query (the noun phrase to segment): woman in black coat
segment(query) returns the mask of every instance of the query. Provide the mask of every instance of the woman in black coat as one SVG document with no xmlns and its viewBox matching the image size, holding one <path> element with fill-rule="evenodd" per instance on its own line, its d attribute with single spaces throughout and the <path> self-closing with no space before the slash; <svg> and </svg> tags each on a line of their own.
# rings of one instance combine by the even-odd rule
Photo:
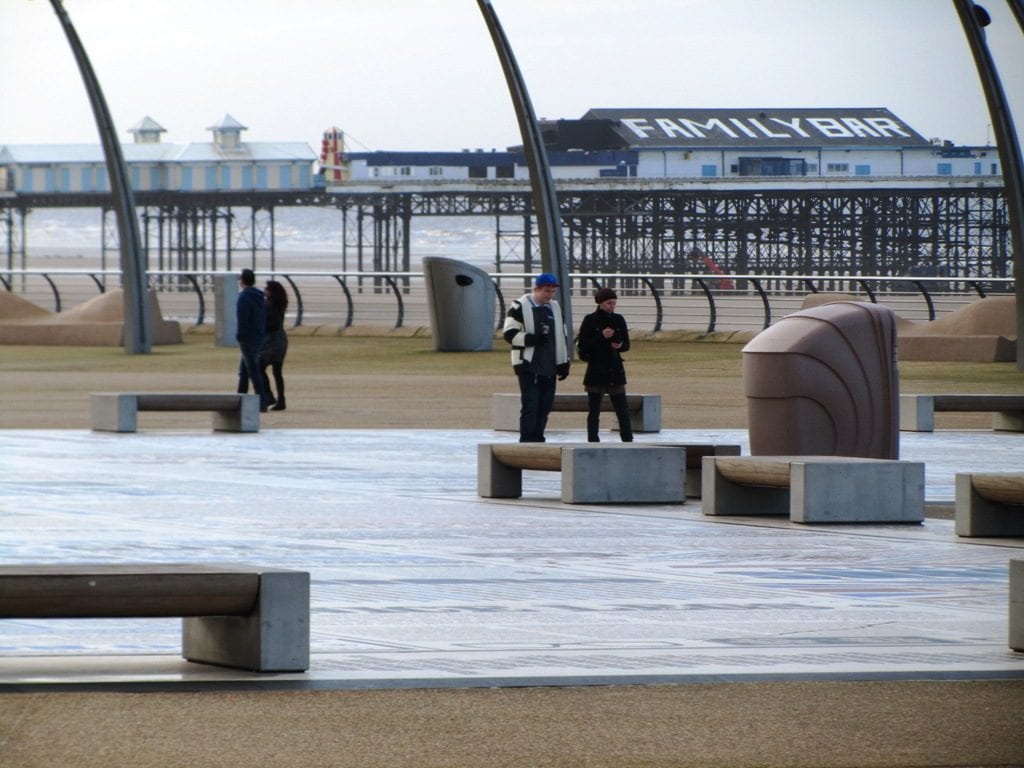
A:
<svg viewBox="0 0 1024 768">
<path fill-rule="evenodd" d="M 631 442 L 633 437 L 626 397 L 626 376 L 621 354 L 629 350 L 630 346 L 627 324 L 622 316 L 614 312 L 617 302 L 617 294 L 609 288 L 600 288 L 594 297 L 598 307 L 596 311 L 586 316 L 582 321 L 577 338 L 577 346 L 580 359 L 588 363 L 583 383 L 588 395 L 588 409 L 587 426 L 589 442 L 599 442 L 599 424 L 603 395 L 608 394 L 617 416 L 622 442 Z"/>
<path fill-rule="evenodd" d="M 288 295 L 282 284 L 277 281 L 271 280 L 266 283 L 265 291 L 266 303 L 266 336 L 260 352 L 260 365 L 266 393 L 271 394 L 270 382 L 267 373 L 267 366 L 271 367 L 277 391 L 276 399 L 272 395 L 269 402 L 273 404 L 269 410 L 284 411 L 286 407 L 283 366 L 288 346 L 288 338 L 284 326 L 285 314 L 288 304 Z"/>
</svg>

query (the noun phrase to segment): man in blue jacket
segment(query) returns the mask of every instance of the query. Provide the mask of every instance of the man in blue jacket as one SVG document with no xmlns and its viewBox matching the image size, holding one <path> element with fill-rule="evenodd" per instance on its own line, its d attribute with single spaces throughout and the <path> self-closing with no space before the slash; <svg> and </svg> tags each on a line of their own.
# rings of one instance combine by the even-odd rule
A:
<svg viewBox="0 0 1024 768">
<path fill-rule="evenodd" d="M 255 287 L 255 276 L 253 270 L 247 268 L 241 271 L 239 279 L 239 293 L 236 304 L 236 337 L 241 353 L 238 374 L 238 393 L 248 393 L 248 384 L 251 379 L 254 393 L 260 396 L 260 410 L 265 413 L 269 406 L 269 396 L 264 385 L 262 374 L 259 364 L 259 353 L 265 337 L 266 320 L 265 299 L 263 292 Z"/>
</svg>

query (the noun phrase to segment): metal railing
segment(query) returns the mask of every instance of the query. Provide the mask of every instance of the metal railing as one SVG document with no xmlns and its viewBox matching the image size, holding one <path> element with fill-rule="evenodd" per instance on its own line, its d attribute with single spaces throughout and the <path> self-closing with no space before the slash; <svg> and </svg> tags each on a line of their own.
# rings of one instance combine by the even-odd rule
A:
<svg viewBox="0 0 1024 768">
<path fill-rule="evenodd" d="M 618 311 L 626 316 L 632 327 L 648 331 L 685 330 L 701 332 L 760 330 L 803 306 L 809 295 L 828 292 L 847 294 L 869 301 L 888 305 L 904 318 L 924 323 L 988 295 L 1013 295 L 1014 279 L 977 276 L 949 277 L 909 277 L 846 275 L 766 275 L 573 273 L 569 290 L 575 313 L 590 311 L 593 291 L 602 285 L 614 288 L 619 296 Z M 275 278 L 288 284 L 291 299 L 288 314 L 292 327 L 331 325 L 343 330 L 359 324 L 398 328 L 430 325 L 423 272 L 287 271 L 260 274 L 260 279 Z M 119 270 L 71 269 L 28 269 L 0 271 L 0 282 L 7 291 L 56 313 L 77 306 L 120 284 Z M 209 323 L 216 276 L 234 279 L 235 273 L 204 271 L 156 270 L 148 272 L 149 287 L 156 292 L 164 318 L 198 326 Z M 531 274 L 502 272 L 489 274 L 497 291 L 495 327 L 500 329 L 508 301 L 529 290 Z"/>
</svg>

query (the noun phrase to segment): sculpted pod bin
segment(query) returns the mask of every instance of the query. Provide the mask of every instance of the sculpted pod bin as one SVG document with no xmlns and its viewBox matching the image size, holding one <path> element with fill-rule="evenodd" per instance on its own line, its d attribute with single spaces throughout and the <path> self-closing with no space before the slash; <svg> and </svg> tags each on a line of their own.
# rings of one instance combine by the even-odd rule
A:
<svg viewBox="0 0 1024 768">
<path fill-rule="evenodd" d="M 488 351 L 492 349 L 495 330 L 496 292 L 493 282 L 487 273 L 474 265 L 444 257 L 424 257 L 423 265 L 434 346 L 435 351 Z"/>
<path fill-rule="evenodd" d="M 743 349 L 743 386 L 747 400 L 750 449 L 752 455 L 831 455 L 886 459 L 898 459 L 898 381 L 895 314 L 883 306 L 862 302 L 838 302 L 796 312 L 760 333 Z"/>
</svg>

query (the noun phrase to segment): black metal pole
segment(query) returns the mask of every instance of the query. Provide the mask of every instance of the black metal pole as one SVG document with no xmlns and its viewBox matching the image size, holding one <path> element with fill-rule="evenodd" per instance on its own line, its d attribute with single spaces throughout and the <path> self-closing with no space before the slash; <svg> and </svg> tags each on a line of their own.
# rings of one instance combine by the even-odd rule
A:
<svg viewBox="0 0 1024 768">
<path fill-rule="evenodd" d="M 528 166 L 534 207 L 538 226 L 541 251 L 542 270 L 556 274 L 560 285 L 559 298 L 569 339 L 570 356 L 572 352 L 573 328 L 568 264 L 563 239 L 559 204 L 541 132 L 522 76 L 505 33 L 489 0 L 477 0 L 485 20 L 505 75 L 518 122 Z"/>
<path fill-rule="evenodd" d="M 148 308 L 147 278 L 140 245 L 140 237 L 128 172 L 108 109 L 99 84 L 83 46 L 60 0 L 51 0 L 51 4 L 65 32 L 79 68 L 93 111 L 104 152 L 118 226 L 122 278 L 124 318 L 123 345 L 127 353 L 147 353 L 151 351 L 152 341 L 151 325 Z"/>
<path fill-rule="evenodd" d="M 1017 343 L 1016 348 L 1017 368 L 1024 371 L 1024 163 L 1008 103 L 999 78 L 995 64 L 987 45 L 983 28 L 991 20 L 986 11 L 971 0 L 953 0 L 975 61 L 989 110 L 1001 166 L 1008 212 L 1013 258 L 1017 315 Z M 1019 0 L 1007 0 L 1023 31 L 1024 29 L 1024 11 Z"/>
</svg>

